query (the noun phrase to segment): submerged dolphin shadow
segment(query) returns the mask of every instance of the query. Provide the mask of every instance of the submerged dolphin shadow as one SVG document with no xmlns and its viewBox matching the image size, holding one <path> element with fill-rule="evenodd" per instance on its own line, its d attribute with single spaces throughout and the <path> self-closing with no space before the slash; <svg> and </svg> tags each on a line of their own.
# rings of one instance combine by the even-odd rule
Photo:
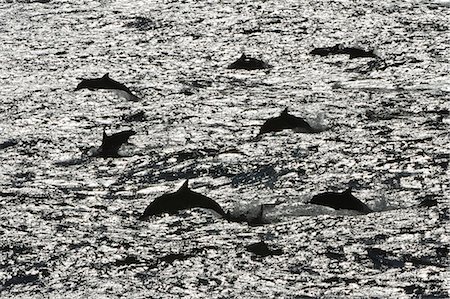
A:
<svg viewBox="0 0 450 299">
<path fill-rule="evenodd" d="M 110 90 L 114 91 L 117 95 L 131 101 L 136 101 L 141 100 L 132 93 L 130 89 L 125 86 L 125 85 L 114 80 L 109 77 L 109 73 L 106 73 L 103 77 L 99 78 L 89 79 L 81 79 L 82 81 L 76 86 L 75 91 L 83 89 L 87 89 L 93 91 L 101 89 Z"/>
<path fill-rule="evenodd" d="M 369 207 L 351 194 L 351 188 L 349 188 L 345 191 L 340 193 L 338 192 L 327 192 L 323 193 L 313 196 L 309 203 L 326 206 L 333 208 L 337 210 L 341 209 L 354 210 L 365 214 L 373 212 Z"/>
<path fill-rule="evenodd" d="M 360 58 L 366 58 L 364 57 L 379 59 L 381 58 L 375 53 L 375 50 L 365 50 L 361 48 L 357 47 L 346 47 L 341 44 L 337 44 L 331 47 L 314 48 L 310 53 L 312 55 L 324 56 L 333 55 L 340 55 L 338 54 L 349 55 L 349 59 Z"/>
</svg>

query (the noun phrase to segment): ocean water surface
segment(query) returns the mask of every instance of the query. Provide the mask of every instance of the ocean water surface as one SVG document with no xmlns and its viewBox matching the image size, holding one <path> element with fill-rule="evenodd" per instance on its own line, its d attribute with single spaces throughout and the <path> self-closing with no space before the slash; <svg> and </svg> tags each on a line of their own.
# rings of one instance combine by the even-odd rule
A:
<svg viewBox="0 0 450 299">
<path fill-rule="evenodd" d="M 448 298 L 450 294 L 449 253 L 450 61 L 449 1 L 142 1 L 29 1 L 0 1 L 0 275 L 0 298 Z M 192 189 L 216 200 L 227 212 L 252 219 L 264 203 L 263 225 L 228 222 L 208 211 L 195 209 L 142 221 L 136 220 L 155 197 L 178 189 L 187 178 Z M 313 195 L 328 191 L 342 191 L 348 188 L 375 212 L 365 215 L 308 204 Z M 278 115 L 286 106 L 292 114 L 303 118 L 322 132 L 313 134 L 296 133 L 288 130 L 255 138 L 264 120 Z M 136 133 L 121 150 L 122 158 L 97 158 L 86 155 L 91 148 L 100 146 L 104 128 L 109 134 L 132 128 Z M 108 91 L 74 90 L 82 78 L 98 78 L 106 74 L 130 88 L 142 100 L 129 102 Z M 308 53 L 315 48 L 338 45 L 375 50 L 380 59 L 366 58 L 349 59 L 347 55 L 313 56 Z M 243 53 L 265 61 L 273 68 L 253 71 L 227 69 Z M 266 256 L 249 251 L 247 246 L 263 241 L 273 253 Z M 424 199 L 437 199 L 437 205 L 428 208 L 417 206 Z"/>
</svg>

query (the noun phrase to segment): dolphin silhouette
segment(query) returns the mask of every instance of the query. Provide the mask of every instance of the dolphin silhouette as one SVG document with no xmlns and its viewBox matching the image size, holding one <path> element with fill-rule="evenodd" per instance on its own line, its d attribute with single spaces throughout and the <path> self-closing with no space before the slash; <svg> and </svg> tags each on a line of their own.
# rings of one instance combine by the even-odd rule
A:
<svg viewBox="0 0 450 299">
<path fill-rule="evenodd" d="M 346 47 L 342 49 L 342 54 L 348 54 L 350 59 L 357 58 L 362 57 L 360 58 L 368 57 L 373 58 L 377 58 L 378 60 L 379 56 L 377 55 L 376 55 L 374 50 L 369 50 L 367 51 L 363 49 L 355 47 Z"/>
<path fill-rule="evenodd" d="M 184 210 L 194 208 L 203 208 L 213 210 L 225 219 L 229 220 L 229 214 L 225 213 L 218 203 L 212 199 L 199 193 L 190 190 L 188 186 L 188 181 L 187 179 L 178 190 L 172 193 L 168 193 L 156 198 L 153 202 L 151 202 L 139 218 L 139 220 L 144 220 L 151 216 L 158 215 L 163 213 L 174 214 L 181 210 Z"/>
<path fill-rule="evenodd" d="M 122 144 L 126 143 L 131 136 L 136 134 L 136 132 L 132 130 L 128 130 L 119 132 L 108 136 L 104 129 L 103 133 L 103 137 L 101 146 L 97 149 L 96 156 L 107 157 L 120 157 L 118 151 L 122 145 Z"/>
<path fill-rule="evenodd" d="M 351 194 L 351 188 L 348 188 L 347 190 L 341 193 L 335 192 L 327 192 L 316 195 L 311 199 L 309 203 L 331 207 L 337 210 L 341 209 L 345 209 L 358 211 L 362 213 L 368 213 L 373 212 L 369 207 Z"/>
<path fill-rule="evenodd" d="M 102 89 L 111 90 L 115 92 L 119 96 L 123 97 L 129 101 L 136 101 L 140 99 L 132 93 L 125 85 L 114 80 L 109 77 L 109 73 L 106 73 L 103 77 L 99 78 L 89 79 L 84 79 L 79 83 L 75 89 L 75 91 L 83 89 L 87 89 L 92 91 Z"/>
<path fill-rule="evenodd" d="M 313 55 L 325 56 L 337 54 L 345 54 L 343 53 L 342 52 L 342 46 L 341 44 L 337 44 L 334 46 L 330 47 L 326 47 L 316 48 L 311 51 L 310 54 Z"/>
<path fill-rule="evenodd" d="M 313 55 L 325 56 L 332 55 L 345 54 L 349 55 L 350 59 L 362 57 L 362 58 L 366 57 L 377 58 L 381 58 L 377 55 L 376 55 L 374 50 L 369 50 L 367 51 L 361 48 L 357 47 L 345 47 L 341 44 L 336 44 L 335 46 L 329 47 L 316 48 L 311 51 L 310 54 Z"/>
<path fill-rule="evenodd" d="M 269 65 L 263 61 L 258 59 L 249 57 L 244 54 L 242 54 L 240 58 L 228 66 L 228 69 L 240 69 L 249 70 L 266 69 L 272 67 Z"/>
<path fill-rule="evenodd" d="M 291 129 L 296 132 L 307 133 L 315 133 L 319 131 L 313 128 L 303 119 L 295 116 L 288 113 L 288 108 L 285 108 L 278 117 L 270 118 L 264 122 L 260 129 L 258 136 L 266 133 L 273 132 L 278 132 L 287 129 Z"/>
</svg>

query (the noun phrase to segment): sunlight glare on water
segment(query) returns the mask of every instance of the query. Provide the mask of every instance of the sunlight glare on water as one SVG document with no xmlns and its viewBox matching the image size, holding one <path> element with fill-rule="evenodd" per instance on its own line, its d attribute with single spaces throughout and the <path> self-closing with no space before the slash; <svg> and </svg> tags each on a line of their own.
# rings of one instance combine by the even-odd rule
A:
<svg viewBox="0 0 450 299">
<path fill-rule="evenodd" d="M 7 1 L 0 4 L 0 86 L 0 186 L 0 298 L 72 297 L 189 298 L 449 298 L 449 106 L 450 38 L 448 20 L 448 1 L 162 1 L 53 1 Z M 231 216 L 243 222 L 229 222 L 206 210 L 194 209 L 152 217 L 147 221 L 136 220 L 156 197 L 177 190 L 187 179 L 191 189 L 216 200 Z M 351 186 L 352 194 L 375 212 L 366 214 L 310 204 L 312 196 L 325 192 L 342 192 Z M 292 115 L 305 119 L 318 133 L 304 134 L 288 130 L 256 136 L 265 120 L 278 116 L 286 107 Z M 124 84 L 142 100 L 129 102 L 110 91 L 74 90 L 82 79 L 99 78 L 105 74 Z M 88 157 L 102 144 L 103 129 L 109 134 L 131 129 L 136 132 L 120 150 L 121 158 Z M 315 48 L 339 45 L 373 50 L 381 58 L 350 58 L 346 55 L 315 56 L 308 54 Z M 243 54 L 266 61 L 272 68 L 250 71 L 226 68 Z M 263 241 L 274 254 L 260 255 L 249 252 L 247 246 Z M 437 206 L 418 207 L 425 198 L 437 199 Z"/>
</svg>

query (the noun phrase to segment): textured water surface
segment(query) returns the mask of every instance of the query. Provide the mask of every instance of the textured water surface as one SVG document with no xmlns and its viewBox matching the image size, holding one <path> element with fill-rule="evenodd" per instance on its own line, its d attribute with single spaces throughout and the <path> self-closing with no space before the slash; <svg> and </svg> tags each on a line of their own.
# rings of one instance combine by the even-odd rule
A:
<svg viewBox="0 0 450 299">
<path fill-rule="evenodd" d="M 0 3 L 0 87 L 0 297 L 19 297 L 240 298 L 369 297 L 376 298 L 449 297 L 449 137 L 450 61 L 449 6 L 447 1 L 165 1 L 6 1 Z M 265 203 L 263 226 L 227 222 L 205 210 L 193 210 L 151 218 L 147 223 L 136 219 L 155 197 L 177 189 L 188 178 L 192 189 L 212 198 L 233 214 L 253 218 Z M 342 191 L 347 188 L 376 212 L 366 215 L 307 204 L 313 195 L 327 191 Z M 312 135 L 283 131 L 254 139 L 265 119 L 278 115 L 285 108 L 323 131 Z M 98 78 L 106 73 L 125 84 L 143 100 L 129 103 L 107 91 L 73 91 L 82 78 Z M 122 150 L 123 159 L 87 157 L 90 148 L 100 146 L 103 129 L 110 133 L 133 128 L 137 133 Z M 381 59 L 350 59 L 344 55 L 321 57 L 308 54 L 314 48 L 339 44 L 375 49 Z M 227 69 L 243 52 L 273 65 L 271 69 L 250 71 Z M 247 246 L 263 240 L 277 255 L 262 257 L 248 251 Z M 416 206 L 425 198 L 437 198 L 438 205 L 427 209 Z"/>
</svg>

